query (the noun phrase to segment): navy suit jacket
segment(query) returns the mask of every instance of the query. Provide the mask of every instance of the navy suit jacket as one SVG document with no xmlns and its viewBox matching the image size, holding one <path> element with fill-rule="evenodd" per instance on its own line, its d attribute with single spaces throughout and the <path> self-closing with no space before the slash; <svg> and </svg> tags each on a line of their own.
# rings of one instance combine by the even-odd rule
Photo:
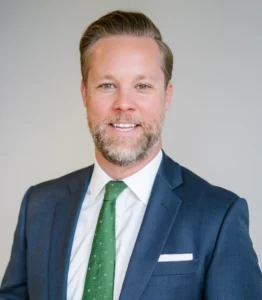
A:
<svg viewBox="0 0 262 300">
<path fill-rule="evenodd" d="M 229 300 L 262 300 L 262 276 L 249 234 L 248 223 L 248 210 L 246 201 L 229 191 L 211 185 L 185 168 L 180 166 L 164 154 L 159 170 L 156 176 L 148 206 L 136 242 L 121 291 L 120 300 Z M 0 290 L 0 300 L 10 300 L 30 299 L 37 300 L 59 300 L 66 299 L 67 287 L 67 279 L 71 249 L 80 209 L 92 175 L 93 165 L 60 178 L 31 187 L 27 192 L 22 202 L 18 223 L 15 233 L 11 256 Z M 182 254 L 193 253 L 193 261 L 158 262 L 160 254 Z"/>
</svg>

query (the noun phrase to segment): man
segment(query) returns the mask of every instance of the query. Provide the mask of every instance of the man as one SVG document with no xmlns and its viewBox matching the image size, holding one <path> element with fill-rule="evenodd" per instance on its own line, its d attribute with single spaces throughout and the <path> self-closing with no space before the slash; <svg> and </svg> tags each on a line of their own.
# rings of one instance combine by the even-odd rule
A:
<svg viewBox="0 0 262 300">
<path fill-rule="evenodd" d="M 165 114 L 170 106 L 172 95 L 171 81 L 173 60 L 172 52 L 162 40 L 160 33 L 151 20 L 141 13 L 115 11 L 93 22 L 83 34 L 80 44 L 82 78 L 81 90 L 90 130 L 94 140 L 96 161 L 94 165 L 59 178 L 30 188 L 23 199 L 9 264 L 6 271 L 0 291 L 0 300 L 23 299 L 73 299 L 153 300 L 158 299 L 257 300 L 262 299 L 262 277 L 248 231 L 248 211 L 246 201 L 231 192 L 211 185 L 188 170 L 176 163 L 161 150 L 161 131 Z"/>
</svg>

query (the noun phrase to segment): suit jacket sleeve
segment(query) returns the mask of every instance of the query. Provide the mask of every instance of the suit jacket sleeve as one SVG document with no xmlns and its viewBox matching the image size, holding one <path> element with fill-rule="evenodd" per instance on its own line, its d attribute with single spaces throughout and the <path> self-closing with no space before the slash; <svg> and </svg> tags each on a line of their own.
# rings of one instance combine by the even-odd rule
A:
<svg viewBox="0 0 262 300">
<path fill-rule="evenodd" d="M 253 248 L 249 233 L 249 226 L 248 209 L 246 201 L 243 199 L 237 199 L 228 210 L 225 216 L 222 224 L 220 230 L 206 276 L 205 295 L 205 300 L 262 300 L 262 278 L 260 269 L 258 265 L 258 260 Z"/>
<path fill-rule="evenodd" d="M 12 300 L 29 299 L 27 287 L 27 264 L 26 225 L 26 219 L 27 205 L 30 194 L 31 188 L 26 193 L 24 197 L 22 202 L 17 225 L 15 232 L 14 237 L 10 260 L 5 273 L 0 289 L 0 300 Z"/>
</svg>

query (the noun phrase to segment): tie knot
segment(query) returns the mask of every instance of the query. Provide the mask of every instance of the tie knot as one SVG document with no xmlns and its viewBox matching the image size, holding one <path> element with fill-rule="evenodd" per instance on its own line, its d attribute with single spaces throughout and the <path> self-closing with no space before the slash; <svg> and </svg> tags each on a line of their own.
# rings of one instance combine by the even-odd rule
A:
<svg viewBox="0 0 262 300">
<path fill-rule="evenodd" d="M 104 201 L 115 201 L 120 194 L 127 186 L 123 181 L 109 181 L 106 185 L 105 190 Z"/>
</svg>

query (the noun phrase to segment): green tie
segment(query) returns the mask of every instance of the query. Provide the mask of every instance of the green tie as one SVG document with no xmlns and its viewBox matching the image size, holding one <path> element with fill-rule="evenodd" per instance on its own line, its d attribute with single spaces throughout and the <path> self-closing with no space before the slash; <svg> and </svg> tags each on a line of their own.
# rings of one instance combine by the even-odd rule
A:
<svg viewBox="0 0 262 300">
<path fill-rule="evenodd" d="M 114 281 L 115 261 L 116 254 L 115 235 L 115 206 L 117 198 L 123 190 L 127 187 L 125 183 L 121 181 L 111 181 L 105 185 L 106 187 L 103 204 L 101 208 L 97 223 L 90 256 L 82 300 L 113 300 Z"/>
</svg>

